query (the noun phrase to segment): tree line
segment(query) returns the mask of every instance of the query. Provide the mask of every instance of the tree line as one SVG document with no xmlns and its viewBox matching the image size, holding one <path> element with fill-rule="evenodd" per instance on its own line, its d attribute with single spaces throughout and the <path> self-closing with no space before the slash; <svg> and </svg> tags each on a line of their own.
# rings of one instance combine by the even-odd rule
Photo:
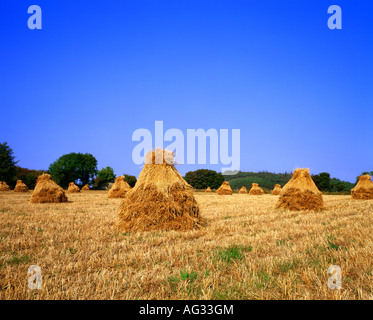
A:
<svg viewBox="0 0 373 320">
<path fill-rule="evenodd" d="M 35 170 L 24 168 L 17 166 L 18 162 L 11 147 L 5 142 L 0 144 L 0 181 L 5 181 L 13 189 L 17 180 L 22 180 L 30 189 L 34 189 L 36 182 L 38 176 L 44 173 L 49 173 L 52 179 L 63 188 L 67 188 L 69 183 L 73 182 L 81 187 L 87 184 L 93 189 L 106 189 L 109 183 L 113 183 L 116 177 L 113 168 L 108 167 L 97 170 L 97 160 L 92 154 L 86 153 L 71 153 L 63 155 L 54 162 L 50 164 L 48 170 Z M 137 180 L 135 176 L 124 174 L 129 185 L 133 187 Z"/>
<path fill-rule="evenodd" d="M 67 188 L 70 182 L 74 182 L 81 187 L 88 183 L 92 189 L 103 189 L 107 188 L 108 184 L 114 182 L 116 176 L 113 169 L 110 166 L 97 170 L 97 159 L 91 154 L 87 153 L 70 153 L 62 156 L 54 162 L 50 164 L 48 170 L 35 170 L 24 168 L 17 166 L 17 161 L 13 151 L 8 144 L 5 142 L 0 144 L 0 181 L 5 181 L 12 189 L 15 185 L 17 180 L 22 180 L 30 189 L 34 189 L 36 183 L 37 177 L 43 173 L 49 173 L 54 181 L 64 188 Z M 260 172 L 239 172 L 234 175 L 224 175 L 213 170 L 203 169 L 187 172 L 184 178 L 194 189 L 205 189 L 208 187 L 215 189 L 219 188 L 223 181 L 228 181 L 233 189 L 238 189 L 242 187 L 251 188 L 252 183 L 258 183 L 263 189 L 272 190 L 275 184 L 279 184 L 283 187 L 291 178 L 293 173 L 273 173 L 264 171 Z M 335 178 L 331 178 L 330 174 L 325 172 L 315 175 L 311 177 L 321 192 L 349 192 L 354 186 L 358 180 L 357 176 L 355 184 Z M 127 181 L 132 188 L 137 181 L 135 176 L 124 174 Z M 373 171 L 361 173 L 364 174 L 369 174 L 373 177 Z"/>
<path fill-rule="evenodd" d="M 208 187 L 215 189 L 219 188 L 223 181 L 228 181 L 233 189 L 239 189 L 243 186 L 250 189 L 253 183 L 258 183 L 264 190 L 272 190 L 276 184 L 280 184 L 283 187 L 292 177 L 292 173 L 273 173 L 264 171 L 262 172 L 239 172 L 234 175 L 223 175 L 212 170 L 200 169 L 199 170 L 187 172 L 184 178 L 194 189 L 205 189 Z M 348 192 L 356 185 L 346 181 L 342 181 L 336 178 L 331 178 L 329 173 L 323 172 L 319 174 L 311 176 L 319 190 L 325 192 Z"/>
</svg>

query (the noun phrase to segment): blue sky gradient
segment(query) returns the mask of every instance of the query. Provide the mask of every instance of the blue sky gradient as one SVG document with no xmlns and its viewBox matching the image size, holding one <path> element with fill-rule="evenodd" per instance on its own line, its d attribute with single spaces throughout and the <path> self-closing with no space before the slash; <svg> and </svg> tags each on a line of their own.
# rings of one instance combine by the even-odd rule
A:
<svg viewBox="0 0 373 320">
<path fill-rule="evenodd" d="M 165 129 L 178 128 L 186 133 L 186 129 L 241 129 L 241 171 L 291 172 L 295 167 L 309 167 L 312 173 L 330 172 L 333 177 L 351 181 L 363 171 L 373 171 L 372 124 L 373 110 L 373 1 L 316 0 L 273 0 L 267 1 L 215 0 L 187 1 L 183 0 L 93 1 L 2 1 L 0 67 L 1 142 L 7 141 L 14 150 L 20 166 L 35 169 L 45 169 L 61 155 L 72 152 L 92 153 L 97 159 L 99 169 L 111 165 L 117 175 L 125 173 L 138 175 L 142 168 L 132 162 L 132 150 L 138 142 L 132 142 L 132 133 L 140 127 L 154 131 L 154 121 L 163 119 Z M 331 30 L 327 28 L 328 7 L 335 4 L 342 7 L 343 30 Z M 43 30 L 29 30 L 27 8 L 35 3 L 42 8 Z M 218 170 L 222 165 L 179 165 L 179 173 L 206 167 Z"/>
</svg>

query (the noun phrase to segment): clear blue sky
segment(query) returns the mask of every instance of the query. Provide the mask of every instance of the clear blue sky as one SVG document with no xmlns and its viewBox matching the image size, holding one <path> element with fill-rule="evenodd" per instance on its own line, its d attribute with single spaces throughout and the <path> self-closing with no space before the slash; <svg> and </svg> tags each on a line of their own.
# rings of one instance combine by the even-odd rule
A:
<svg viewBox="0 0 373 320">
<path fill-rule="evenodd" d="M 241 171 L 291 172 L 295 167 L 309 167 L 312 173 L 327 171 L 334 177 L 351 181 L 363 171 L 373 170 L 372 126 L 373 112 L 373 1 L 315 0 L 271 0 L 267 1 L 233 0 L 147 0 L 117 1 L 1 0 L 0 101 L 1 117 L 0 142 L 7 141 L 14 151 L 21 167 L 45 169 L 61 155 L 72 152 L 92 153 L 97 159 L 99 169 L 111 165 L 117 175 L 125 173 L 138 175 L 141 168 L 132 162 L 131 151 L 137 143 L 130 140 L 135 129 L 144 128 L 154 131 L 154 120 L 163 120 L 166 129 L 241 129 Z M 35 4 L 42 8 L 43 30 L 29 30 L 27 26 L 27 7 Z M 328 30 L 328 6 L 341 5 L 343 13 L 343 30 Z M 177 169 L 182 173 L 206 166 L 181 165 Z M 215 170 L 222 166 L 207 166 Z"/>
</svg>

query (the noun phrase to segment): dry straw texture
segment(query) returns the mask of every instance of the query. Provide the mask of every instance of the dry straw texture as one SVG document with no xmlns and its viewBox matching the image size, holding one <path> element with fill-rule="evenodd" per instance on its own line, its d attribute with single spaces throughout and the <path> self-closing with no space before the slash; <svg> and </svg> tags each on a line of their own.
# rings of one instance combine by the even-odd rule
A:
<svg viewBox="0 0 373 320">
<path fill-rule="evenodd" d="M 36 206 L 28 203 L 30 193 L 5 192 L 0 194 L 0 300 L 154 300 L 204 300 L 208 299 L 231 300 L 342 300 L 349 299 L 354 300 L 373 299 L 372 257 L 373 247 L 373 226 L 372 221 L 373 201 L 356 201 L 350 196 L 324 195 L 326 210 L 302 214 L 297 212 L 273 210 L 278 198 L 270 195 L 253 197 L 234 194 L 228 198 L 196 191 L 195 197 L 208 224 L 206 228 L 184 232 L 170 231 L 158 231 L 131 233 L 118 232 L 115 224 L 116 214 L 121 199 L 106 199 L 107 191 L 93 191 L 69 196 L 72 201 L 62 205 L 48 204 Z M 29 290 L 27 283 L 30 276 L 27 272 L 30 265 L 39 265 L 42 271 L 42 290 Z M 330 265 L 339 265 L 342 270 L 342 290 L 330 290 L 327 284 L 330 276 L 327 272 Z"/>
<path fill-rule="evenodd" d="M 242 186 L 242 187 L 239 191 L 238 193 L 241 194 L 247 194 L 247 190 L 246 187 Z"/>
<path fill-rule="evenodd" d="M 68 202 L 67 198 L 63 189 L 52 180 L 50 174 L 43 174 L 38 177 L 36 185 L 30 201 L 32 203 L 53 203 Z"/>
<path fill-rule="evenodd" d="M 85 191 L 90 190 L 89 185 L 87 184 L 83 186 L 81 190 Z"/>
<path fill-rule="evenodd" d="M 281 190 L 281 185 L 278 184 L 277 183 L 271 193 L 273 195 L 279 195 L 281 193 L 282 189 Z"/>
<path fill-rule="evenodd" d="M 252 187 L 249 192 L 250 195 L 263 195 L 264 193 L 263 189 L 256 183 L 252 183 Z"/>
<path fill-rule="evenodd" d="M 322 194 L 318 189 L 316 185 L 310 176 L 309 169 L 301 169 L 299 168 L 294 171 L 292 179 L 284 186 L 281 193 L 278 201 L 275 208 L 280 208 L 298 211 L 305 210 L 320 210 L 324 209 L 323 199 Z"/>
<path fill-rule="evenodd" d="M 8 186 L 6 182 L 1 182 L 0 185 L 0 191 L 10 191 L 10 187 Z"/>
<path fill-rule="evenodd" d="M 205 191 L 207 193 L 211 193 L 212 192 L 209 186 Z"/>
<path fill-rule="evenodd" d="M 351 194 L 353 199 L 357 199 L 364 200 L 373 199 L 373 183 L 371 179 L 371 176 L 367 174 L 368 175 L 363 175 L 359 177 L 359 180 L 356 186 L 351 190 Z"/>
<path fill-rule="evenodd" d="M 130 185 L 125 181 L 125 177 L 124 176 L 120 176 L 116 178 L 115 182 L 111 188 L 108 193 L 108 198 L 124 198 L 129 190 L 131 189 Z"/>
<path fill-rule="evenodd" d="M 24 184 L 22 180 L 17 180 L 16 187 L 15 185 L 14 192 L 27 192 L 29 191 L 28 187 Z"/>
<path fill-rule="evenodd" d="M 233 192 L 230 186 L 229 182 L 225 181 L 224 181 L 221 186 L 217 189 L 216 193 L 219 195 L 232 195 Z"/>
<path fill-rule="evenodd" d="M 77 185 L 76 186 L 74 182 L 70 182 L 67 190 L 68 193 L 79 193 L 80 191 L 79 187 Z"/>
<path fill-rule="evenodd" d="M 199 208 L 190 186 L 177 171 L 173 164 L 174 153 L 166 150 L 157 149 L 146 155 L 145 165 L 139 176 L 134 188 L 129 191 L 120 206 L 118 214 L 118 229 L 128 232 L 156 230 L 190 230 L 199 229 L 204 223 L 199 213 Z"/>
</svg>

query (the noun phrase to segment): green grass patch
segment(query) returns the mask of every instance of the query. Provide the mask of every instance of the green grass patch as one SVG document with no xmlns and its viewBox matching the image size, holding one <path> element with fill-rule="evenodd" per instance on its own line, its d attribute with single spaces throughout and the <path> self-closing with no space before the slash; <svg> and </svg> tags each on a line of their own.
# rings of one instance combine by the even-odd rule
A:
<svg viewBox="0 0 373 320">
<path fill-rule="evenodd" d="M 230 263 L 236 260 L 243 260 L 244 258 L 244 253 L 250 251 L 252 251 L 252 247 L 248 246 L 236 245 L 232 245 L 227 248 L 217 248 L 215 251 L 215 257 L 220 260 L 227 262 L 225 263 Z"/>
<path fill-rule="evenodd" d="M 23 264 L 27 264 L 31 261 L 31 257 L 29 255 L 25 255 L 23 256 L 19 256 L 21 257 L 15 256 L 5 261 L 6 264 L 10 265 Z"/>
</svg>

